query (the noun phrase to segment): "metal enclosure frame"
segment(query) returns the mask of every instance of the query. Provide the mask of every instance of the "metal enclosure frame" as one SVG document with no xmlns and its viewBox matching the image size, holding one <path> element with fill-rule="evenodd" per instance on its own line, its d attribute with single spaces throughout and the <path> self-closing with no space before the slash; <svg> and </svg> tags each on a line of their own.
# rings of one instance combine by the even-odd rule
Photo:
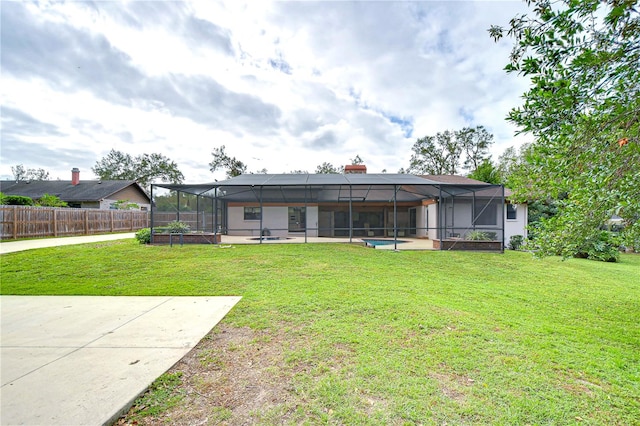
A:
<svg viewBox="0 0 640 426">
<path fill-rule="evenodd" d="M 504 211 L 505 193 L 503 186 L 484 183 L 465 178 L 451 179 L 444 177 L 419 176 L 402 174 L 246 174 L 224 181 L 202 184 L 151 184 L 151 229 L 161 227 L 171 220 L 184 220 L 188 208 L 192 229 L 196 231 L 232 235 L 244 232 L 255 232 L 255 229 L 229 227 L 229 206 L 253 206 L 261 208 L 257 240 L 261 243 L 265 238 L 264 207 L 289 206 L 310 207 L 348 217 L 348 227 L 332 228 L 331 232 L 346 233 L 350 241 L 366 232 L 392 236 L 396 247 L 399 236 L 409 230 L 439 241 L 441 250 L 443 241 L 461 239 L 473 232 L 483 232 L 501 243 L 501 252 L 504 248 L 505 215 Z M 354 226 L 359 220 L 360 212 L 375 211 L 383 215 L 383 227 Z M 406 212 L 411 208 L 419 208 L 425 218 L 423 226 L 406 225 Z M 319 235 L 328 229 L 317 226 L 304 225 L 304 242 L 308 241 L 308 232 Z M 158 189 L 168 190 L 170 195 L 165 197 L 160 207 Z M 435 206 L 436 224 L 430 225 L 427 218 Z M 451 183 L 446 180 L 457 180 L 463 182 Z M 289 232 L 279 228 L 272 231 Z"/>
</svg>

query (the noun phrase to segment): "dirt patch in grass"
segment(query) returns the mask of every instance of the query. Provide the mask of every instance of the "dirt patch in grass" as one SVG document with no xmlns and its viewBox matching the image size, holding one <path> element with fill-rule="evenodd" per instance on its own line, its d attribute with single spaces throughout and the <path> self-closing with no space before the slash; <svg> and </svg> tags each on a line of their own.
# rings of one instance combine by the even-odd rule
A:
<svg viewBox="0 0 640 426">
<path fill-rule="evenodd" d="M 252 424 L 266 420 L 271 416 L 277 417 L 278 423 L 285 422 L 296 411 L 298 399 L 290 379 L 296 374 L 297 365 L 286 362 L 285 350 L 291 346 L 291 335 L 286 340 L 285 331 L 254 330 L 246 327 L 240 328 L 220 323 L 185 357 L 169 370 L 168 374 L 180 373 L 182 380 L 172 393 L 183 396 L 178 404 L 156 415 L 148 415 L 150 407 L 140 406 L 141 398 L 116 424 L 121 425 L 194 424 L 231 424 L 235 425 Z"/>
</svg>

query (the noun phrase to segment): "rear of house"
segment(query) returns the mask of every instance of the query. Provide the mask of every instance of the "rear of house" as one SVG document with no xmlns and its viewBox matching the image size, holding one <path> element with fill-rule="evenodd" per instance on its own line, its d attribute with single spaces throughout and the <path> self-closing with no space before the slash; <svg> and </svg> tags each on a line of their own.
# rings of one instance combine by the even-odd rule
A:
<svg viewBox="0 0 640 426">
<path fill-rule="evenodd" d="M 437 240 L 461 240 L 478 236 L 507 244 L 511 235 L 526 235 L 526 205 L 512 205 L 506 200 L 504 187 L 457 176 L 424 176 L 358 173 L 339 175 L 242 175 L 223 182 L 198 185 L 156 185 L 167 190 L 201 195 L 208 199 L 192 203 L 198 205 L 198 219 L 192 228 L 230 235 L 253 237 L 264 235 L 278 236 L 337 237 L 359 238 L 364 237 L 410 237 Z M 178 207 L 178 214 L 165 216 L 174 219 L 182 213 L 181 220 L 193 216 L 193 212 L 180 212 Z M 156 218 L 165 213 L 159 211 Z"/>
</svg>

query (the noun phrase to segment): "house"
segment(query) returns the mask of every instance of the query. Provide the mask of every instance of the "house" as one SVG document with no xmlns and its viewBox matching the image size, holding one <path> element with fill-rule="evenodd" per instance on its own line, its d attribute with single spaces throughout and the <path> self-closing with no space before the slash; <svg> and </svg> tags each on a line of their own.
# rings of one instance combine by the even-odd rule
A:
<svg viewBox="0 0 640 426">
<path fill-rule="evenodd" d="M 482 233 L 482 238 L 507 244 L 511 236 L 517 234 L 526 236 L 527 208 L 525 204 L 515 205 L 508 202 L 509 191 L 500 185 L 494 185 L 460 176 L 389 174 L 367 174 L 365 166 L 359 166 L 355 172 L 340 174 L 244 174 L 225 181 L 198 185 L 178 185 L 160 184 L 152 185 L 152 194 L 163 189 L 197 197 L 198 214 L 197 229 L 230 235 L 254 236 L 356 237 L 376 237 L 380 238 L 399 237 L 427 238 L 438 242 L 463 240 Z M 170 211 L 172 220 L 183 220 L 191 213 L 184 212 L 180 219 L 180 208 Z M 152 208 L 152 228 L 154 225 L 154 212 Z"/>
<path fill-rule="evenodd" d="M 144 190 L 135 180 L 101 180 L 80 181 L 80 170 L 75 167 L 72 171 L 72 181 L 0 181 L 0 191 L 6 195 L 16 195 L 25 196 L 35 199 L 39 199 L 45 194 L 55 195 L 67 203 L 69 207 L 101 209 L 114 209 L 118 201 L 125 200 L 137 204 L 142 211 L 150 210 L 151 200 Z"/>
</svg>

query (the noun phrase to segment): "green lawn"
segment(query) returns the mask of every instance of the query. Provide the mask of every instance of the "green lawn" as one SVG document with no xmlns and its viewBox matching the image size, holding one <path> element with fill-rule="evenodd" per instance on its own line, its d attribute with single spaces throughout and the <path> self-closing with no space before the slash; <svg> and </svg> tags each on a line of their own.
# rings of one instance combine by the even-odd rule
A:
<svg viewBox="0 0 640 426">
<path fill-rule="evenodd" d="M 240 295 L 244 297 L 223 321 L 234 326 L 287 331 L 286 364 L 273 367 L 288 376 L 293 404 L 287 418 L 291 423 L 372 424 L 640 424 L 640 255 L 622 255 L 620 263 L 605 263 L 585 260 L 535 259 L 529 254 L 509 251 L 503 254 L 425 251 L 417 252 L 392 252 L 345 244 L 253 245 L 216 248 L 209 246 L 155 247 L 138 245 L 134 240 L 43 249 L 0 256 L 1 294 L 156 295 Z M 277 423 L 277 410 L 262 414 L 264 423 Z"/>
</svg>

